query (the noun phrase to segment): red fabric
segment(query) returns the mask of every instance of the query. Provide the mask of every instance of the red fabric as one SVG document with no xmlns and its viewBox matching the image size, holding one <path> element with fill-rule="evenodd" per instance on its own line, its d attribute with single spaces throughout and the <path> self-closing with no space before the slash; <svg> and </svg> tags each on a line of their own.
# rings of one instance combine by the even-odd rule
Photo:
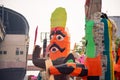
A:
<svg viewBox="0 0 120 80">
<path fill-rule="evenodd" d="M 118 56 L 120 56 L 120 48 L 118 48 Z"/>
<path fill-rule="evenodd" d="M 37 25 L 35 32 L 34 44 L 35 46 L 36 43 L 38 31 L 38 27 Z"/>
<path fill-rule="evenodd" d="M 50 74 L 57 75 L 62 74 L 58 71 L 59 70 L 54 67 L 54 66 L 50 66 L 49 70 Z"/>
<path fill-rule="evenodd" d="M 114 70 L 117 72 L 120 72 L 120 65 L 119 64 L 115 64 L 114 66 Z"/>
<path fill-rule="evenodd" d="M 88 76 L 101 76 L 102 75 L 102 71 L 101 60 L 101 56 L 97 56 L 96 58 L 86 58 L 85 65 L 87 66 L 88 70 Z"/>
</svg>

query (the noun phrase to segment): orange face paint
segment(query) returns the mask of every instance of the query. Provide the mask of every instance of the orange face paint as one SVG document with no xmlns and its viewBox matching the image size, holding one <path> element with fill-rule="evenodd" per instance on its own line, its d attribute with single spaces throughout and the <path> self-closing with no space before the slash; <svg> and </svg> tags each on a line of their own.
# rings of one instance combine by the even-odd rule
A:
<svg viewBox="0 0 120 80">
<path fill-rule="evenodd" d="M 70 49 L 70 38 L 68 34 L 65 30 L 65 28 L 61 27 L 57 26 L 59 27 L 55 27 L 51 29 L 50 40 L 50 45 L 49 49 L 50 55 L 51 60 L 56 60 L 57 58 L 66 57 L 67 57 L 68 53 L 69 55 Z"/>
</svg>

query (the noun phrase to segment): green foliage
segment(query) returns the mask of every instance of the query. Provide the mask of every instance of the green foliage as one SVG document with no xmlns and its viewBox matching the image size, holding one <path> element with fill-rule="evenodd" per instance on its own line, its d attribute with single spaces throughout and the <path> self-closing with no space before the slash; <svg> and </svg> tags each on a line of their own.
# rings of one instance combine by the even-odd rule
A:
<svg viewBox="0 0 120 80">
<path fill-rule="evenodd" d="M 81 52 L 84 52 L 86 41 L 85 42 L 85 37 L 83 37 L 81 41 L 80 42 L 80 43 L 76 44 L 75 49 L 74 47 L 76 53 L 77 51 L 80 55 Z M 83 44 L 80 44 L 81 42 Z"/>
</svg>

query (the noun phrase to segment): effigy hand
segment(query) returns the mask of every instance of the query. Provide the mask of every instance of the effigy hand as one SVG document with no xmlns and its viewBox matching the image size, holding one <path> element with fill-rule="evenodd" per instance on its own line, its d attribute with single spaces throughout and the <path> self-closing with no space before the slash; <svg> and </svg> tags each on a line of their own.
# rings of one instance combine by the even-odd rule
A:
<svg viewBox="0 0 120 80">
<path fill-rule="evenodd" d="M 38 45 L 36 45 L 33 51 L 32 58 L 33 64 L 37 67 L 45 69 L 46 68 L 45 65 L 45 61 L 46 59 L 40 57 L 41 51 L 41 47 Z"/>
</svg>

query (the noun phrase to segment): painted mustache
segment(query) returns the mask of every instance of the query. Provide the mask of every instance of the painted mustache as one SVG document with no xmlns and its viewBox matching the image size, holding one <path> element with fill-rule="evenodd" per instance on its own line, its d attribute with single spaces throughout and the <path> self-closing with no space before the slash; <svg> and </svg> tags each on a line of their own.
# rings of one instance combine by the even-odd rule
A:
<svg viewBox="0 0 120 80">
<path fill-rule="evenodd" d="M 62 48 L 58 45 L 54 43 L 54 44 L 51 45 L 49 49 L 50 50 L 52 50 L 54 52 L 58 50 L 62 53 L 65 49 L 66 48 Z"/>
</svg>

